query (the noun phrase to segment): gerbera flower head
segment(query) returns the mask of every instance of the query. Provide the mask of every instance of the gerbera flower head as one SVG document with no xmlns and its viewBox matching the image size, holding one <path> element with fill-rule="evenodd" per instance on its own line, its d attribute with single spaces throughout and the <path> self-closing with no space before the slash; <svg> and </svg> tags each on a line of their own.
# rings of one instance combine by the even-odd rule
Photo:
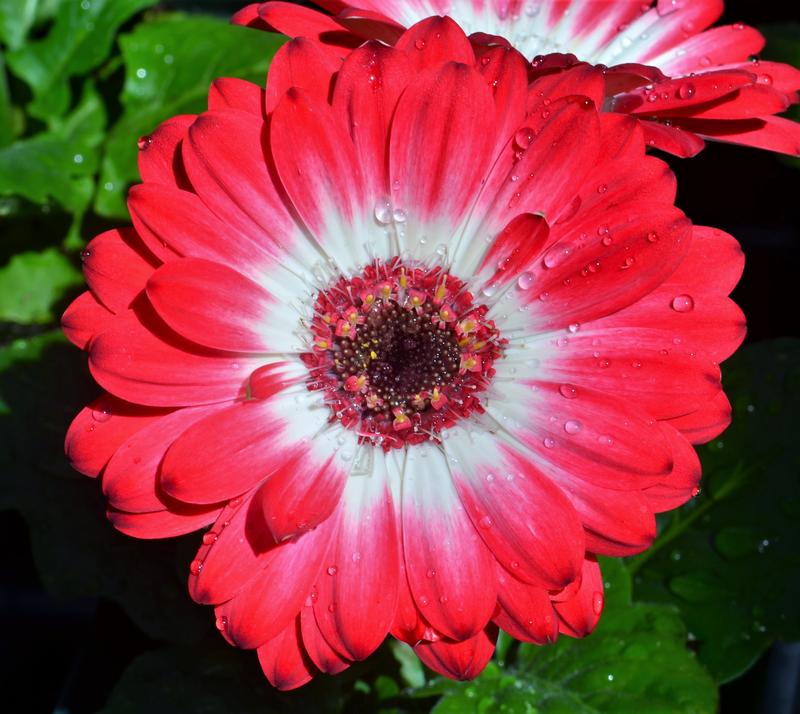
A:
<svg viewBox="0 0 800 714">
<path fill-rule="evenodd" d="M 800 155 L 800 124 L 778 115 L 799 99 L 800 71 L 786 64 L 758 60 L 766 41 L 758 31 L 742 23 L 710 27 L 723 13 L 723 0 L 649 0 L 645 3 L 626 0 L 548 0 L 491 2 L 479 0 L 317 0 L 333 17 L 285 2 L 252 3 L 234 16 L 234 22 L 297 36 L 305 36 L 346 51 L 370 37 L 393 44 L 405 28 L 430 15 L 450 15 L 470 34 L 475 45 L 510 43 L 532 61 L 532 74 L 585 70 L 586 63 L 598 68 L 606 79 L 604 109 L 628 114 L 642 121 L 648 145 L 681 156 L 692 156 L 703 148 L 705 139 L 742 144 L 793 155 Z"/>
<path fill-rule="evenodd" d="M 591 74 L 569 86 L 528 81 L 528 68 L 520 53 L 499 45 L 477 55 L 463 31 L 450 19 L 431 17 L 401 35 L 393 48 L 371 40 L 340 61 L 337 53 L 306 39 L 291 40 L 275 57 L 264 89 L 228 78 L 212 84 L 208 113 L 173 118 L 140 142 L 141 183 L 129 193 L 133 227 L 101 234 L 84 251 L 88 290 L 67 310 L 62 323 L 71 340 L 88 351 L 90 371 L 106 392 L 77 416 L 67 436 L 66 451 L 78 471 L 101 478 L 113 525 L 134 537 L 159 539 L 205 528 L 197 555 L 187 567 L 192 598 L 215 607 L 218 630 L 234 645 L 256 649 L 265 674 L 278 688 L 293 689 L 320 672 L 335 673 L 370 655 L 389 633 L 411 645 L 426 664 L 451 678 L 475 677 L 491 656 L 499 626 L 521 640 L 540 643 L 591 632 L 603 608 L 603 586 L 595 554 L 626 555 L 644 550 L 655 536 L 654 513 L 685 503 L 698 488 L 699 464 L 691 443 L 710 439 L 728 424 L 729 408 L 720 386 L 718 364 L 740 344 L 743 316 L 727 297 L 743 267 L 737 242 L 718 230 L 693 226 L 674 205 L 675 179 L 661 160 L 645 155 L 646 143 L 638 123 L 598 110 L 603 90 Z"/>
</svg>

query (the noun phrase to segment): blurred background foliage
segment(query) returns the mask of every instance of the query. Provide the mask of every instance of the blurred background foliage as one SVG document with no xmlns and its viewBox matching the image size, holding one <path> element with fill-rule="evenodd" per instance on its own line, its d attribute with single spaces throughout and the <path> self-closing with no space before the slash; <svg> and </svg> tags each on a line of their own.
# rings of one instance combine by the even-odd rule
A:
<svg viewBox="0 0 800 714">
<path fill-rule="evenodd" d="M 212 613 L 192 604 L 185 589 L 186 567 L 198 542 L 197 534 L 165 542 L 139 542 L 116 533 L 106 521 L 99 486 L 71 471 L 62 454 L 62 438 L 72 416 L 97 393 L 79 351 L 67 345 L 58 328 L 59 314 L 81 290 L 80 250 L 94 234 L 126 222 L 125 191 L 137 179 L 135 142 L 169 116 L 203 111 L 209 81 L 223 75 L 261 82 L 283 38 L 229 26 L 226 18 L 244 3 L 237 0 L 0 0 L 0 512 L 0 540 L 5 547 L 0 577 L 0 611 L 4 624 L 0 661 L 5 711 L 74 714 L 133 712 L 437 712 L 712 714 L 789 712 L 796 697 L 800 628 L 800 450 L 795 432 L 800 401 L 800 346 L 795 285 L 800 246 L 797 161 L 717 144 L 689 162 L 670 160 L 679 178 L 679 204 L 696 222 L 719 226 L 741 239 L 749 261 L 744 278 L 734 296 L 750 318 L 748 344 L 724 366 L 724 380 L 735 411 L 733 426 L 701 451 L 705 472 L 702 495 L 660 520 L 658 541 L 650 551 L 626 562 L 604 561 L 607 607 L 596 633 L 582 642 L 563 637 L 554 647 L 540 648 L 501 638 L 496 658 L 474 683 L 456 683 L 433 677 L 402 644 L 393 643 L 337 678 L 322 677 L 297 693 L 278 694 L 262 678 L 254 655 L 231 650 L 212 629 Z M 757 23 L 771 41 L 762 57 L 800 64 L 800 29 L 792 10 L 750 0 L 729 0 L 724 20 Z"/>
</svg>

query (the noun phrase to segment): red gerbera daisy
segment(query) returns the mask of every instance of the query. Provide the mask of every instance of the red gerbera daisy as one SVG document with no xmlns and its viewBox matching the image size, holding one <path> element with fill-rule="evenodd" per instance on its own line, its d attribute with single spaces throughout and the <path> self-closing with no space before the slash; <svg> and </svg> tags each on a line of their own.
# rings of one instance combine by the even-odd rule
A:
<svg viewBox="0 0 800 714">
<path fill-rule="evenodd" d="M 254 3 L 235 15 L 234 22 L 315 39 L 346 51 L 370 37 L 393 44 L 406 27 L 434 14 L 449 15 L 465 28 L 477 45 L 508 41 L 532 61 L 535 74 L 550 73 L 580 65 L 579 71 L 586 74 L 586 62 L 599 68 L 607 79 L 604 109 L 630 114 L 643 121 L 647 144 L 681 156 L 692 156 L 702 149 L 706 139 L 749 145 L 792 155 L 800 155 L 800 124 L 777 115 L 799 100 L 800 71 L 788 65 L 758 60 L 757 55 L 764 47 L 764 37 L 756 30 L 741 23 L 708 29 L 722 14 L 724 0 L 527 0 L 317 0 L 317 4 L 336 14 L 332 17 L 286 2 Z"/>
<path fill-rule="evenodd" d="M 132 536 L 160 539 L 210 526 L 189 569 L 189 591 L 198 602 L 215 605 L 217 627 L 231 643 L 257 649 L 264 672 L 278 688 L 298 687 L 319 671 L 334 673 L 369 655 L 389 633 L 412 645 L 426 664 L 450 677 L 475 677 L 491 655 L 499 626 L 522 640 L 542 643 L 590 632 L 601 613 L 603 588 L 595 554 L 628 555 L 646 549 L 655 535 L 654 513 L 678 506 L 696 492 L 700 469 L 692 445 L 720 433 L 730 418 L 717 367 L 743 339 L 744 320 L 727 295 L 742 271 L 742 254 L 730 235 L 692 225 L 674 205 L 674 178 L 662 161 L 648 156 L 638 123 L 597 110 L 597 85 L 589 80 L 563 96 L 543 83 L 528 85 L 525 59 L 510 48 L 494 47 L 477 59 L 466 36 L 451 20 L 434 18 L 400 37 L 394 49 L 371 41 L 341 61 L 318 44 L 298 38 L 282 48 L 272 65 L 265 89 L 230 78 L 213 83 L 207 114 L 173 118 L 140 143 L 141 184 L 129 193 L 134 226 L 95 237 L 83 255 L 89 289 L 70 306 L 62 323 L 71 340 L 88 351 L 90 370 L 107 393 L 79 413 L 67 436 L 66 449 L 77 470 L 101 478 L 113 525 Z M 420 51 L 420 31 L 432 38 Z"/>
</svg>

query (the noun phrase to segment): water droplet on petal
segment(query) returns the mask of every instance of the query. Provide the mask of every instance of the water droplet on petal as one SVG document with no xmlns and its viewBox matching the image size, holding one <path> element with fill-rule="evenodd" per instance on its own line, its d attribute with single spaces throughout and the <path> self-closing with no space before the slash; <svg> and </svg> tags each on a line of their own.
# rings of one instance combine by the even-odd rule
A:
<svg viewBox="0 0 800 714">
<path fill-rule="evenodd" d="M 550 437 L 546 437 L 543 441 L 544 446 L 549 449 L 551 449 L 555 447 L 556 443 L 554 439 Z"/>
<path fill-rule="evenodd" d="M 140 151 L 147 149 L 151 145 L 152 141 L 152 136 L 142 136 L 137 141 L 137 146 Z"/>
<path fill-rule="evenodd" d="M 400 208 L 395 208 L 392 213 L 393 220 L 397 223 L 404 223 L 407 219 L 407 213 L 404 209 Z"/>
<path fill-rule="evenodd" d="M 525 127 L 517 131 L 514 137 L 515 144 L 521 149 L 527 149 L 535 137 L 535 133 L 533 129 Z"/>
<path fill-rule="evenodd" d="M 414 44 L 417 50 L 423 50 L 426 46 L 426 41 L 421 38 L 416 40 Z"/>
<path fill-rule="evenodd" d="M 562 396 L 567 399 L 574 399 L 578 396 L 578 392 L 576 386 L 569 384 L 563 384 L 559 386 L 559 391 Z"/>
<path fill-rule="evenodd" d="M 608 435 L 601 435 L 597 438 L 599 443 L 605 446 L 611 446 L 613 443 L 613 438 Z"/>
<path fill-rule="evenodd" d="M 211 545 L 217 541 L 218 537 L 217 533 L 213 531 L 209 531 L 202 536 L 202 541 L 204 545 Z"/>
<path fill-rule="evenodd" d="M 492 527 L 493 523 L 492 519 L 489 515 L 485 515 L 480 519 L 478 523 L 480 527 L 484 529 L 488 529 Z"/>
<path fill-rule="evenodd" d="M 329 566 L 326 571 L 329 576 L 334 576 L 338 573 L 336 566 Z"/>
<path fill-rule="evenodd" d="M 654 243 L 658 241 L 659 237 L 657 233 L 653 231 L 649 232 L 648 233 L 646 238 L 649 243 Z"/>
<path fill-rule="evenodd" d="M 199 575 L 202 570 L 203 566 L 203 562 L 197 559 L 190 562 L 190 574 L 194 576 Z"/>
<path fill-rule="evenodd" d="M 220 631 L 224 631 L 227 627 L 228 623 L 228 618 L 224 616 L 216 617 L 215 624 L 216 628 Z"/>
<path fill-rule="evenodd" d="M 105 407 L 101 409 L 93 409 L 91 413 L 94 420 L 98 422 L 103 423 L 107 422 L 111 419 L 112 415 L 111 408 Z"/>
<path fill-rule="evenodd" d="M 607 192 L 609 187 L 605 184 L 600 184 L 597 189 L 598 194 L 603 194 Z"/>
<path fill-rule="evenodd" d="M 544 266 L 549 269 L 556 267 L 567 259 L 573 250 L 570 246 L 557 244 L 550 249 L 544 256 L 543 261 Z"/>
<path fill-rule="evenodd" d="M 390 204 L 388 201 L 382 201 L 377 203 L 375 207 L 374 214 L 376 219 L 380 224 L 387 225 L 392 222 L 392 212 Z"/>
<path fill-rule="evenodd" d="M 689 294 L 683 294 L 675 297 L 672 301 L 671 306 L 674 311 L 681 313 L 686 313 L 692 311 L 694 307 L 694 300 Z"/>
<path fill-rule="evenodd" d="M 593 593 L 592 600 L 592 607 L 593 611 L 596 615 L 600 615 L 603 609 L 604 603 L 604 596 L 602 592 L 596 591 L 598 592 Z"/>
<path fill-rule="evenodd" d="M 426 573 L 426 577 L 431 578 L 435 577 L 436 573 L 436 570 L 432 569 L 428 569 Z"/>
<path fill-rule="evenodd" d="M 574 435 L 580 432 L 582 428 L 582 424 L 576 420 L 569 420 L 565 422 L 564 429 L 569 435 Z"/>
<path fill-rule="evenodd" d="M 524 290 L 528 290 L 533 285 L 534 279 L 534 274 L 530 272 L 524 272 L 518 277 L 517 282 L 519 289 Z"/>
<path fill-rule="evenodd" d="M 692 98 L 696 94 L 696 90 L 695 86 L 691 83 L 685 83 L 680 85 L 677 91 L 677 94 L 680 99 L 688 99 Z"/>
</svg>

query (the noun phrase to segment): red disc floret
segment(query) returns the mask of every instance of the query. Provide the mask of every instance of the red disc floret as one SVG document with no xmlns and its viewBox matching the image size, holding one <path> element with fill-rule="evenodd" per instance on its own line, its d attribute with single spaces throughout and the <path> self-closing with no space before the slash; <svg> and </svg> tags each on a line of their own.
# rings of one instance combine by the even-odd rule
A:
<svg viewBox="0 0 800 714">
<path fill-rule="evenodd" d="M 375 261 L 354 277 L 340 277 L 318 294 L 310 327 L 310 350 L 302 356 L 310 372 L 308 390 L 325 390 L 325 399 L 331 409 L 331 419 L 357 431 L 362 442 L 371 442 L 388 450 L 428 440 L 440 441 L 440 433 L 475 412 L 483 413 L 479 395 L 486 389 L 494 374 L 493 362 L 501 356 L 507 341 L 501 338 L 493 321 L 487 318 L 488 306 L 474 303 L 474 296 L 463 281 L 437 266 L 430 267 L 394 258 L 387 262 Z"/>
</svg>

